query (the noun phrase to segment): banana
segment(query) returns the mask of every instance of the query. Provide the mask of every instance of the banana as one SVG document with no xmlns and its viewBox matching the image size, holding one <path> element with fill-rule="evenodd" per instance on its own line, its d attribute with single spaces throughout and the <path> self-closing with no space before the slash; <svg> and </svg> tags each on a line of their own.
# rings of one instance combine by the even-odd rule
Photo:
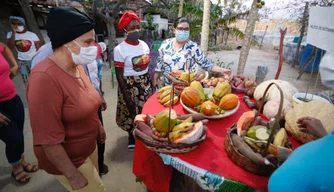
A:
<svg viewBox="0 0 334 192">
<path fill-rule="evenodd" d="M 169 100 L 165 102 L 162 102 L 164 105 L 165 106 L 169 107 L 170 105 L 170 96 L 169 98 L 168 96 Z M 176 104 L 177 103 L 179 99 L 178 96 L 174 96 L 173 100 L 173 104 Z"/>
<path fill-rule="evenodd" d="M 276 134 L 276 136 L 275 136 L 273 144 L 276 146 L 285 146 L 286 143 L 288 139 L 288 136 L 284 128 L 281 128 Z"/>
<path fill-rule="evenodd" d="M 163 92 L 159 95 L 159 100 L 161 100 L 165 97 L 169 95 L 170 95 L 171 91 L 171 89 L 169 89 Z"/>
<path fill-rule="evenodd" d="M 157 92 L 160 94 L 166 91 L 168 91 L 166 90 L 173 88 L 170 86 L 166 86 L 162 88 Z"/>
<path fill-rule="evenodd" d="M 178 125 L 173 128 L 173 132 L 180 131 L 182 132 L 187 131 L 193 127 L 194 125 L 194 123 L 184 122 Z"/>
<path fill-rule="evenodd" d="M 167 95 L 163 98 L 160 100 L 158 101 L 162 104 L 166 104 L 164 103 L 170 102 L 170 95 L 169 94 Z"/>
</svg>

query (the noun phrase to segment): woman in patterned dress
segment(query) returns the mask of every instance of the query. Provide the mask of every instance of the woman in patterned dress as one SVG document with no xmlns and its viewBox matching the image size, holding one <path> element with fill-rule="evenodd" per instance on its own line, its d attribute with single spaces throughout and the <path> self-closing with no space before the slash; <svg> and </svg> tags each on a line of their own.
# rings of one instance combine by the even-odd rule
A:
<svg viewBox="0 0 334 192">
<path fill-rule="evenodd" d="M 148 70 L 148 66 L 150 62 L 149 52 L 150 53 L 148 45 L 143 41 L 139 40 L 140 20 L 134 12 L 131 11 L 124 13 L 118 24 L 119 29 L 125 31 L 128 37 L 114 49 L 114 63 L 116 71 L 116 75 L 119 86 L 118 87 L 118 96 L 116 122 L 119 127 L 128 132 L 129 137 L 128 144 L 129 151 L 133 151 L 135 146 L 135 140 L 132 133 L 134 126 L 134 119 L 136 115 L 141 113 L 143 105 L 152 94 L 152 87 Z"/>
<path fill-rule="evenodd" d="M 231 74 L 231 71 L 214 65 L 214 64 L 207 59 L 201 50 L 199 45 L 189 39 L 190 33 L 190 24 L 187 18 L 182 17 L 178 18 L 174 24 L 174 29 L 175 37 L 165 40 L 162 44 L 159 50 L 159 56 L 157 66 L 155 70 L 155 73 L 153 82 L 153 86 L 156 87 L 158 83 L 158 79 L 162 73 L 164 81 L 164 85 L 172 84 L 168 78 L 169 73 L 175 70 L 188 70 L 195 73 L 198 65 L 204 70 L 222 74 Z M 189 66 L 187 66 L 187 60 L 189 60 Z"/>
</svg>

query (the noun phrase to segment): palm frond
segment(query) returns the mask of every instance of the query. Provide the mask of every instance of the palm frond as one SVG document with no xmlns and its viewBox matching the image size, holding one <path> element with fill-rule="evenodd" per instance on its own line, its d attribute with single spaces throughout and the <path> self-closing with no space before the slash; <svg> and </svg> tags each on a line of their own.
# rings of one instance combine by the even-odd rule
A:
<svg viewBox="0 0 334 192">
<path fill-rule="evenodd" d="M 243 39 L 244 37 L 244 33 L 239 29 L 236 27 L 232 27 L 230 28 L 229 29 L 229 33 L 235 37 L 240 38 L 238 39 Z"/>
</svg>

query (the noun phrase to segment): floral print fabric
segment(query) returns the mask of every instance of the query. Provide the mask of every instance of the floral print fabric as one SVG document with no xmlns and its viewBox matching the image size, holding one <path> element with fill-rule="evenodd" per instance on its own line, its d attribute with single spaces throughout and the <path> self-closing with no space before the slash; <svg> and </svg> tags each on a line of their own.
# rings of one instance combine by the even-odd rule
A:
<svg viewBox="0 0 334 192">
<path fill-rule="evenodd" d="M 200 48 L 198 44 L 190 40 L 188 40 L 186 44 L 179 50 L 175 50 L 174 46 L 174 42 L 173 38 L 163 41 L 161 46 L 159 50 L 159 56 L 157 66 L 155 70 L 157 72 L 161 72 L 163 76 L 164 80 L 164 84 L 167 85 L 171 84 L 170 80 L 168 79 L 168 75 L 171 71 L 176 70 L 188 70 L 191 72 L 195 72 L 198 65 L 202 67 L 204 70 L 209 71 L 214 67 L 213 63 L 208 60 L 203 53 Z"/>
<path fill-rule="evenodd" d="M 136 115 L 141 113 L 144 104 L 153 93 L 150 77 L 149 73 L 146 73 L 146 74 L 138 76 L 124 76 L 124 81 L 126 85 L 127 94 L 129 95 L 133 102 L 134 102 L 135 106 L 130 106 L 131 108 L 135 108 L 136 113 L 132 114 L 125 102 L 123 95 L 120 89 L 120 87 L 118 87 L 118 98 L 116 116 L 116 122 L 119 127 L 126 131 L 132 131 L 134 127 L 134 119 Z"/>
</svg>

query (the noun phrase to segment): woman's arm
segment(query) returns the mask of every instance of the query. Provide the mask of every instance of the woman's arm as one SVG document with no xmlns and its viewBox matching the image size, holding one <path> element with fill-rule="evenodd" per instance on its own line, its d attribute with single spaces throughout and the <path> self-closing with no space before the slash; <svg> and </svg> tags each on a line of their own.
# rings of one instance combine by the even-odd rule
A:
<svg viewBox="0 0 334 192">
<path fill-rule="evenodd" d="M 216 73 L 218 73 L 226 75 L 231 75 L 232 74 L 231 70 L 223 68 L 217 66 L 213 66 L 213 69 L 212 67 L 211 72 Z"/>
<path fill-rule="evenodd" d="M 204 70 L 214 72 L 212 73 L 217 73 L 225 75 L 229 75 L 231 74 L 231 70 L 226 69 L 216 66 L 214 66 L 214 63 L 210 62 L 201 50 L 199 46 L 196 43 L 197 48 L 194 54 L 195 56 L 196 63 L 198 63 Z"/>
<path fill-rule="evenodd" d="M 11 69 L 10 78 L 14 78 L 15 77 L 17 73 L 19 68 L 14 56 L 12 52 L 9 48 L 9 47 L 2 43 L 0 43 L 4 48 L 3 56 L 5 57 L 9 64 Z"/>
<path fill-rule="evenodd" d="M 56 144 L 54 145 L 42 145 L 42 146 L 47 157 L 52 164 L 68 179 L 73 190 L 81 189 L 82 188 L 89 184 L 88 183 L 87 179 L 81 174 L 73 164 L 69 158 L 64 148 L 61 144 Z"/>
<path fill-rule="evenodd" d="M 14 26 L 12 26 L 12 33 L 10 37 L 7 36 L 8 40 L 7 44 L 10 49 L 13 49 L 15 46 L 15 41 L 16 31 L 16 27 Z"/>
<path fill-rule="evenodd" d="M 126 90 L 126 86 L 124 80 L 123 73 L 124 75 L 124 68 L 122 67 L 115 67 L 116 72 L 116 76 L 119 86 L 124 98 L 125 102 L 128 107 L 129 110 L 135 110 L 133 109 L 135 108 L 130 106 L 134 106 L 134 102 L 132 100 L 129 96 Z"/>
</svg>

